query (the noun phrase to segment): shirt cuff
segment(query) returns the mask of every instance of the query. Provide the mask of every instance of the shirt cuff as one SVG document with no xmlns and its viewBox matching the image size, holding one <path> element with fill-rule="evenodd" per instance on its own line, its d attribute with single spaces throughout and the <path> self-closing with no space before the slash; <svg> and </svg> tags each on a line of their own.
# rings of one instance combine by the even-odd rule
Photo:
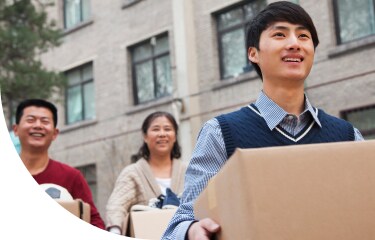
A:
<svg viewBox="0 0 375 240">
<path fill-rule="evenodd" d="M 181 222 L 178 227 L 179 227 L 176 237 L 177 237 L 177 240 L 183 240 L 188 239 L 187 236 L 187 232 L 190 227 L 192 223 L 197 222 L 195 221 L 183 221 L 185 222 Z"/>
</svg>

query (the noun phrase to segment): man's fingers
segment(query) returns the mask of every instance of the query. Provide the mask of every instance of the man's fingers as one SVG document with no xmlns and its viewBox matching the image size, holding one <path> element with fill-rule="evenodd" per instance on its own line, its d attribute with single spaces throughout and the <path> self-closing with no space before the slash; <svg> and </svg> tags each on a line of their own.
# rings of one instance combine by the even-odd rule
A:
<svg viewBox="0 0 375 240">
<path fill-rule="evenodd" d="M 215 233 L 219 231 L 220 229 L 220 225 L 215 222 L 211 219 L 210 218 L 206 218 L 199 221 L 201 222 L 201 226 L 207 230 L 208 232 Z"/>
<path fill-rule="evenodd" d="M 212 235 L 216 233 L 220 230 L 220 226 L 215 222 L 212 219 L 206 218 L 192 224 L 189 229 L 188 232 L 188 239 L 191 240 L 208 240 Z"/>
</svg>

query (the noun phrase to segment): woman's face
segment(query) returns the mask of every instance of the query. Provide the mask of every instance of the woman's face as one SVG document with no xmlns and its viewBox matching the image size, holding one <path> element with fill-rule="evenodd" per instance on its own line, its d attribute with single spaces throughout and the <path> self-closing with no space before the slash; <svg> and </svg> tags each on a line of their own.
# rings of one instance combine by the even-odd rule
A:
<svg viewBox="0 0 375 240">
<path fill-rule="evenodd" d="M 176 141 L 176 133 L 174 128 L 171 122 L 165 116 L 161 116 L 154 119 L 147 130 L 147 132 L 144 136 L 144 140 L 148 147 L 150 152 L 150 156 L 157 155 L 166 155 L 164 154 L 170 155 L 174 145 Z"/>
</svg>

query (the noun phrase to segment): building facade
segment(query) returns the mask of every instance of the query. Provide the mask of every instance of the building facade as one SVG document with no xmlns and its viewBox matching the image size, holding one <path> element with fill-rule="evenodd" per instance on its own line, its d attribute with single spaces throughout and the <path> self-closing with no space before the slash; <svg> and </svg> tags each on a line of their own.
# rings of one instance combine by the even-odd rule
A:
<svg viewBox="0 0 375 240">
<path fill-rule="evenodd" d="M 94 0 L 56 0 L 54 6 L 47 9 L 50 17 L 57 20 L 58 26 L 64 29 L 63 44 L 43 55 L 42 59 L 46 66 L 65 73 L 69 83 L 59 107 L 59 121 L 60 135 L 52 145 L 51 156 L 57 160 L 67 163 L 83 171 L 92 189 L 99 210 L 104 217 L 105 206 L 119 172 L 130 163 L 131 155 L 137 152 L 142 143 L 141 124 L 146 116 L 156 110 L 170 111 L 177 118 L 180 126 L 179 138 L 182 148 L 182 160 L 188 161 L 194 146 L 196 138 L 203 123 L 214 116 L 240 108 L 255 100 L 261 89 L 261 81 L 247 61 L 245 45 L 245 24 L 271 0 L 114 0 L 110 1 Z M 375 138 L 375 19 L 374 15 L 375 1 L 317 0 L 301 0 L 295 1 L 306 9 L 312 17 L 318 30 L 320 40 L 311 74 L 306 82 L 306 92 L 313 104 L 331 114 L 347 119 L 355 124 L 368 139 Z"/>
</svg>

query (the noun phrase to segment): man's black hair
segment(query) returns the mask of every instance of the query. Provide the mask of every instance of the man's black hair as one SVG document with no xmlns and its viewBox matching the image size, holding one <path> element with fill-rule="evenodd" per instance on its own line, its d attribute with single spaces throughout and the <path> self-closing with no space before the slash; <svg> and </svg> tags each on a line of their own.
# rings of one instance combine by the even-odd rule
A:
<svg viewBox="0 0 375 240">
<path fill-rule="evenodd" d="M 46 108 L 52 112 L 53 118 L 54 127 L 58 126 L 57 125 L 57 109 L 54 104 L 42 99 L 26 99 L 19 103 L 16 110 L 16 124 L 19 124 L 22 116 L 23 114 L 24 109 L 31 106 L 40 107 Z"/>
<path fill-rule="evenodd" d="M 292 24 L 299 24 L 305 27 L 311 33 L 312 39 L 314 45 L 314 49 L 318 46 L 319 42 L 318 35 L 316 29 L 312 20 L 310 16 L 302 7 L 297 4 L 292 3 L 287 1 L 278 1 L 270 4 L 264 9 L 255 16 L 249 23 L 247 29 L 247 42 L 246 40 L 247 52 L 250 47 L 254 47 L 259 50 L 259 44 L 261 33 L 265 30 L 272 24 L 276 22 L 288 22 Z M 251 62 L 256 71 L 258 75 L 262 78 L 262 74 L 258 64 Z"/>
</svg>

